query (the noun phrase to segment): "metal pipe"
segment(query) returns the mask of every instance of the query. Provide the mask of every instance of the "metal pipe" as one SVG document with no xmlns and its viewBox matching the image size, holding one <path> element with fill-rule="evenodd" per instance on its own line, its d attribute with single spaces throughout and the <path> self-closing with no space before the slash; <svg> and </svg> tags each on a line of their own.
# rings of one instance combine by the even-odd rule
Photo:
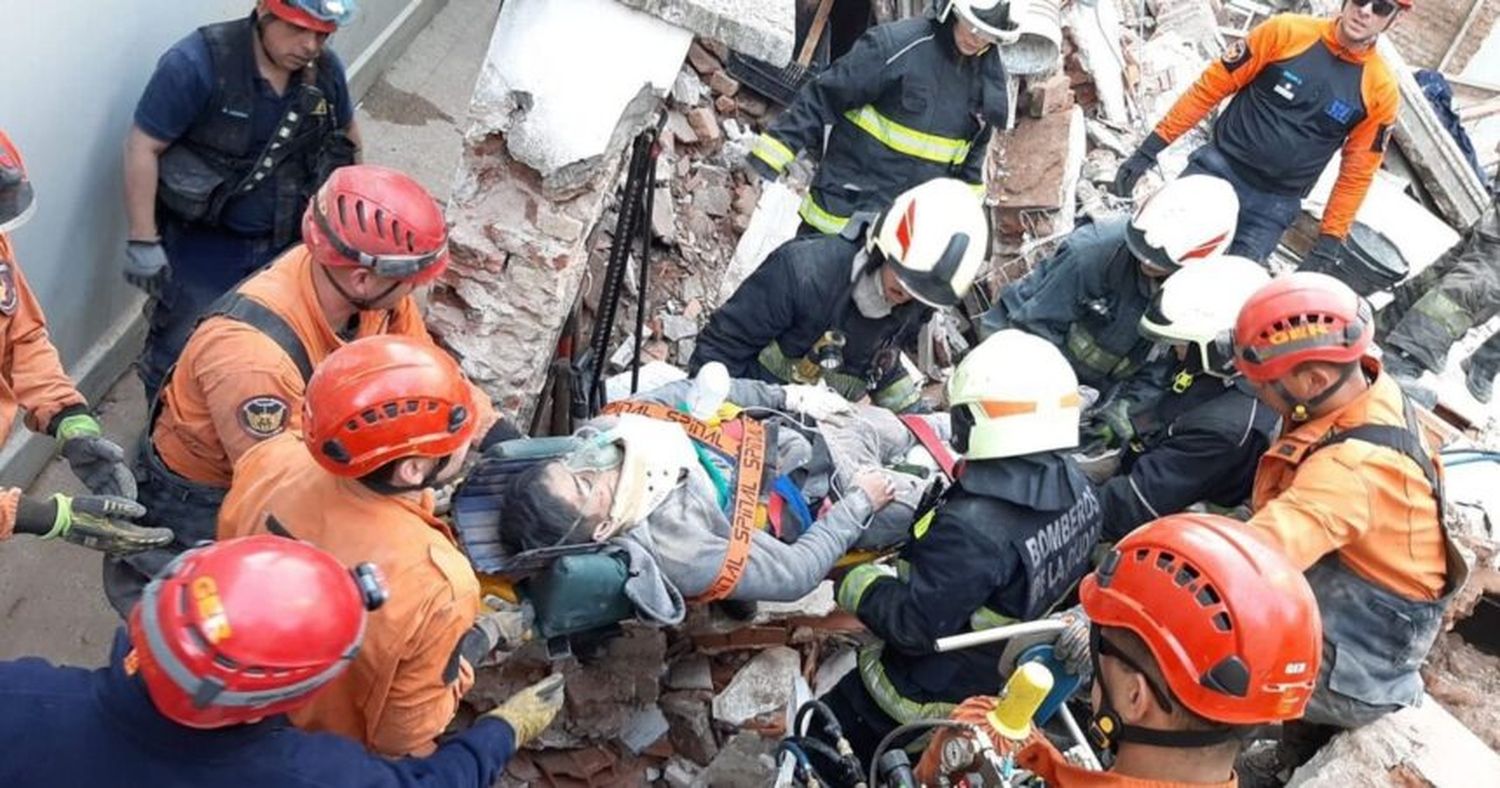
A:
<svg viewBox="0 0 1500 788">
<path fill-rule="evenodd" d="M 983 645 L 1025 635 L 1038 634 L 1061 631 L 1069 625 L 1061 620 L 1043 619 L 1035 621 L 1025 622 L 941 638 L 935 642 L 935 650 L 940 653 Z"/>
<path fill-rule="evenodd" d="M 1098 760 L 1088 739 L 1083 732 L 1067 704 L 1063 703 L 1059 706 L 1058 713 L 1070 735 L 1082 750 L 1085 761 L 1084 766 L 1093 770 L 1102 771 L 1102 766 Z"/>
</svg>

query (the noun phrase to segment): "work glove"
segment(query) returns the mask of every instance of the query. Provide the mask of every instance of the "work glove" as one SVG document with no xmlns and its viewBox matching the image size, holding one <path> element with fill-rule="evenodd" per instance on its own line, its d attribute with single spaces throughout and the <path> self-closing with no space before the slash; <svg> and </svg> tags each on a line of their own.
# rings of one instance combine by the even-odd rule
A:
<svg viewBox="0 0 1500 788">
<path fill-rule="evenodd" d="M 1317 240 L 1302 264 L 1301 270 L 1321 272 L 1331 272 L 1335 270 L 1343 249 L 1343 241 L 1335 236 L 1320 233 Z"/>
<path fill-rule="evenodd" d="M 171 529 L 139 527 L 129 522 L 146 514 L 146 508 L 134 501 L 118 497 L 90 495 L 74 497 L 58 494 L 46 502 L 23 498 L 17 507 L 16 528 L 18 532 L 35 534 L 44 539 L 60 538 L 67 542 L 112 554 L 129 554 L 165 546 L 173 540 Z"/>
<path fill-rule="evenodd" d="M 128 240 L 127 244 L 124 276 L 129 283 L 145 292 L 153 298 L 158 298 L 170 277 L 170 266 L 164 249 L 159 241 L 144 241 Z"/>
<path fill-rule="evenodd" d="M 854 413 L 854 405 L 832 390 L 823 386 L 801 385 L 785 385 L 783 389 L 786 408 L 791 411 L 809 416 L 820 421 L 839 415 L 848 415 Z"/>
<path fill-rule="evenodd" d="M 541 734 L 551 723 L 560 709 L 564 699 L 563 687 L 564 679 L 562 674 L 552 674 L 546 678 L 525 688 L 491 711 L 485 713 L 484 717 L 503 720 L 511 726 L 515 736 L 515 746 L 517 750 Z"/>
<path fill-rule="evenodd" d="M 886 578 L 896 578 L 896 572 L 888 566 L 870 563 L 854 566 L 839 583 L 836 594 L 836 601 L 839 608 L 847 612 L 857 614 L 859 605 L 866 591 L 879 580 Z"/>
<path fill-rule="evenodd" d="M 124 497 L 133 500 L 137 494 L 136 479 L 126 463 L 123 448 L 102 436 L 102 430 L 96 419 L 87 413 L 77 413 L 65 417 L 58 422 L 55 432 L 61 452 L 76 477 L 95 495 Z"/>
<path fill-rule="evenodd" d="M 1135 430 L 1130 415 L 1130 401 L 1121 399 L 1110 403 L 1090 414 L 1090 421 L 1081 430 L 1082 444 L 1089 447 L 1110 448 L 1122 447 L 1135 437 Z"/>
<path fill-rule="evenodd" d="M 1135 152 L 1118 166 L 1112 191 L 1116 196 L 1128 198 L 1132 195 L 1135 185 L 1150 167 L 1156 164 L 1157 157 L 1169 144 L 1153 130 L 1142 142 Z"/>
<path fill-rule="evenodd" d="M 1090 654 L 1090 622 L 1081 605 L 1049 616 L 1049 620 L 1061 621 L 1067 624 L 1067 628 L 1059 632 L 1053 644 L 1054 655 L 1063 665 L 1066 671 L 1086 681 L 1092 672 L 1092 662 Z"/>
<path fill-rule="evenodd" d="M 492 595 L 487 595 L 484 600 L 485 607 L 476 619 L 475 623 L 460 642 L 460 652 L 471 665 L 478 666 L 492 653 L 498 649 L 511 650 L 520 646 L 531 639 L 535 613 L 530 606 L 515 605 Z"/>
</svg>

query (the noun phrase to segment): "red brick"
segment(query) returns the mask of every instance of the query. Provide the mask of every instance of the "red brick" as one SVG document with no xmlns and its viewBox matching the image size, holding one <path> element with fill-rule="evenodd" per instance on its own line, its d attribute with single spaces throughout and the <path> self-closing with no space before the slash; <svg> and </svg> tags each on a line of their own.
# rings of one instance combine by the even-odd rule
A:
<svg viewBox="0 0 1500 788">
<path fill-rule="evenodd" d="M 707 84 L 714 92 L 724 96 L 732 97 L 736 95 L 741 87 L 739 82 L 720 70 L 712 73 L 707 80 Z"/>
</svg>

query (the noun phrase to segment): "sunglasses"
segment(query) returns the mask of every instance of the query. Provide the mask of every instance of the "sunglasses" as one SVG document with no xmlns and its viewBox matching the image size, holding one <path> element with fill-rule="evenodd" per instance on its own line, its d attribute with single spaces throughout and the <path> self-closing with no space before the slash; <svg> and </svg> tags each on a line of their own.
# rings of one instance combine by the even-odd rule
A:
<svg viewBox="0 0 1500 788">
<path fill-rule="evenodd" d="M 1374 13 L 1379 16 L 1385 17 L 1389 16 L 1400 7 L 1397 3 L 1392 0 L 1349 0 L 1354 6 L 1363 8 L 1367 5 L 1371 5 Z"/>
</svg>

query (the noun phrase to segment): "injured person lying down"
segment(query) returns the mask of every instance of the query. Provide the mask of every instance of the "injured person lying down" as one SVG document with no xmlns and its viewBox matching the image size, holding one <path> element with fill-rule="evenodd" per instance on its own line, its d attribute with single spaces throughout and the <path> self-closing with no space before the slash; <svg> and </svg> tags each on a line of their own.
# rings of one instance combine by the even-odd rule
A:
<svg viewBox="0 0 1500 788">
<path fill-rule="evenodd" d="M 946 415 L 918 416 L 911 428 L 888 410 L 849 403 L 830 390 L 808 386 L 778 386 L 750 380 L 728 380 L 727 396 L 703 405 L 703 373 L 697 380 L 674 383 L 610 406 L 575 432 L 573 448 L 564 455 L 536 463 L 512 478 L 500 518 L 501 541 L 511 553 L 585 542 L 609 542 L 630 552 L 631 574 L 658 576 L 672 598 L 694 600 L 793 601 L 811 592 L 850 548 L 879 549 L 904 540 L 924 494 L 938 474 L 950 433 Z"/>
</svg>

